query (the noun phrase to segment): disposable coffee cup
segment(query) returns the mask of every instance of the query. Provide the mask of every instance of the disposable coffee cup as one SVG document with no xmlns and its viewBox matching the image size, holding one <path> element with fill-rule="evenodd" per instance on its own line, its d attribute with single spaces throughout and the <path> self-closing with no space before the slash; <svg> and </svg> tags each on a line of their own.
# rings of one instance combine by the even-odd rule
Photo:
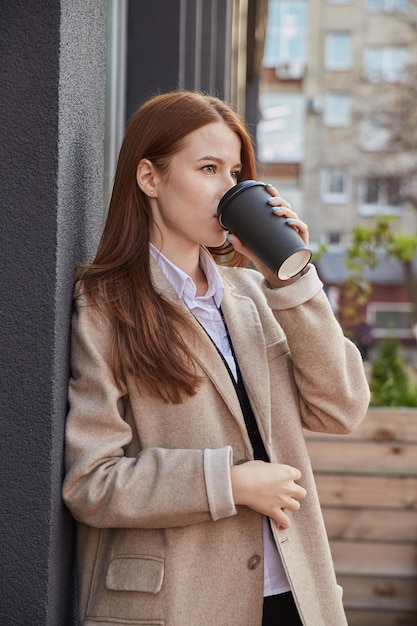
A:
<svg viewBox="0 0 417 626">
<path fill-rule="evenodd" d="M 221 226 L 233 234 L 282 280 L 288 280 L 302 271 L 311 259 L 311 252 L 295 229 L 288 224 L 284 216 L 278 216 L 272 212 L 272 207 L 268 202 L 270 194 L 262 181 L 247 180 L 239 183 L 228 191 L 221 199 L 218 207 L 217 214 Z"/>
</svg>

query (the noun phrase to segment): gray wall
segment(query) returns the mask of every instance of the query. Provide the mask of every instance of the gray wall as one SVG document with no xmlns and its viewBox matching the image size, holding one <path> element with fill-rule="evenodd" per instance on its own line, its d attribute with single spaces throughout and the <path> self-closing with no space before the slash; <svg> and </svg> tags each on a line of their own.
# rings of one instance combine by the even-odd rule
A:
<svg viewBox="0 0 417 626">
<path fill-rule="evenodd" d="M 4 626 L 65 626 L 72 623 L 71 597 L 73 550 L 73 524 L 61 501 L 63 432 L 69 371 L 69 327 L 73 272 L 76 262 L 90 255 L 96 244 L 102 220 L 105 71 L 105 0 L 16 0 L 0 3 L 0 246 L 1 264 L 0 287 L 0 623 Z"/>
</svg>

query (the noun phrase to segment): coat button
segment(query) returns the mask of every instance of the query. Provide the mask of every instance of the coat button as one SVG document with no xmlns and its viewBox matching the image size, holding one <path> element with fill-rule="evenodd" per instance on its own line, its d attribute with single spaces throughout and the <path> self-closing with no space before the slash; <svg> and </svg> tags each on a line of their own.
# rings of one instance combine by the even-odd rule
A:
<svg viewBox="0 0 417 626">
<path fill-rule="evenodd" d="M 253 555 L 248 561 L 248 568 L 252 570 L 256 569 L 260 564 L 261 562 L 261 557 L 258 555 Z"/>
</svg>

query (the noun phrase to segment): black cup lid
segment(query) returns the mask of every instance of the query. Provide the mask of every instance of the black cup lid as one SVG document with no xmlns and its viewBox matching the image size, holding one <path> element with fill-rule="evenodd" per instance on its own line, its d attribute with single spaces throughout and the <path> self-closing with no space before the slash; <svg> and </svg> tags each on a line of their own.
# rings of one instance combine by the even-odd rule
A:
<svg viewBox="0 0 417 626">
<path fill-rule="evenodd" d="M 260 181 L 250 180 L 246 180 L 240 182 L 235 186 L 228 190 L 221 199 L 219 203 L 217 213 L 219 218 L 224 207 L 231 199 L 235 197 L 244 190 L 249 187 L 256 186 L 261 186 L 265 187 L 265 183 Z"/>
</svg>

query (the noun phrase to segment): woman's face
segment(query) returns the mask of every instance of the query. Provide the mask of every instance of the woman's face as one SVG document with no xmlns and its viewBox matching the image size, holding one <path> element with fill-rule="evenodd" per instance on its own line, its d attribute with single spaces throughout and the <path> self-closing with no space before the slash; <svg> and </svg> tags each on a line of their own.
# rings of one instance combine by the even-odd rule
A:
<svg viewBox="0 0 417 626">
<path fill-rule="evenodd" d="M 186 253 L 201 244 L 207 246 L 214 247 L 222 245 L 225 240 L 225 233 L 217 220 L 217 208 L 221 198 L 237 181 L 241 168 L 241 142 L 239 136 L 223 122 L 219 121 L 207 125 L 189 134 L 182 149 L 172 157 L 167 175 L 156 179 L 155 198 L 151 202 L 153 218 L 153 224 L 151 228 L 151 242 L 167 256 L 176 258 L 179 253 Z"/>
</svg>

